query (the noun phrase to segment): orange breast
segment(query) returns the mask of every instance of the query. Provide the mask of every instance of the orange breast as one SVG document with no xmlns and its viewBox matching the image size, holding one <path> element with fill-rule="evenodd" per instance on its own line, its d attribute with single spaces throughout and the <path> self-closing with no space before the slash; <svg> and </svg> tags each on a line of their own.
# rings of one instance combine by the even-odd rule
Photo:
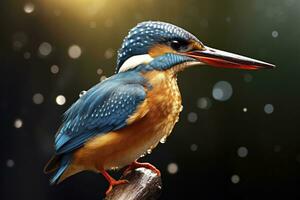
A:
<svg viewBox="0 0 300 200">
<path fill-rule="evenodd" d="M 101 136 L 96 137 L 87 142 L 84 147 L 75 152 L 73 163 L 81 168 L 93 170 L 102 169 L 109 169 L 118 167 L 122 167 L 129 164 L 143 154 L 149 149 L 153 149 L 159 142 L 163 138 L 169 135 L 178 119 L 180 111 L 182 110 L 180 93 L 178 89 L 176 77 L 172 71 L 167 71 L 163 72 L 159 71 L 144 73 L 145 78 L 147 78 L 154 88 L 148 91 L 146 101 L 140 106 L 138 108 L 135 114 L 128 119 L 128 126 L 115 132 L 111 132 Z"/>
</svg>

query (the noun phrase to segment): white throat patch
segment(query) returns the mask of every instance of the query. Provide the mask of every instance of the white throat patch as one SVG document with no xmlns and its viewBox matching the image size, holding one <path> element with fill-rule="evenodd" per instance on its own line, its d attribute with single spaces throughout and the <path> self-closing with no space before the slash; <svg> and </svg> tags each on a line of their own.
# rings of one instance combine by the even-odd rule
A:
<svg viewBox="0 0 300 200">
<path fill-rule="evenodd" d="M 149 54 L 141 54 L 143 55 L 139 55 L 133 56 L 129 58 L 123 63 L 118 72 L 123 72 L 136 67 L 141 64 L 147 64 L 153 60 L 153 56 L 152 58 Z"/>
</svg>

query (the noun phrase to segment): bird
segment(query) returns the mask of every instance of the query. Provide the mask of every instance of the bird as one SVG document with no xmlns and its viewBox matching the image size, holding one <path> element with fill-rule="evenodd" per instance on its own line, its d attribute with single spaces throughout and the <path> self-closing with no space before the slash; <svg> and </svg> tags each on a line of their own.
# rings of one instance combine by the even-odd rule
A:
<svg viewBox="0 0 300 200">
<path fill-rule="evenodd" d="M 109 184 L 106 194 L 110 192 L 114 186 L 128 183 L 128 180 L 117 180 L 109 175 L 108 170 L 119 169 L 127 166 L 126 172 L 141 167 L 149 168 L 160 176 L 160 171 L 154 166 L 149 163 L 139 163 L 138 159 L 156 147 L 160 141 L 164 141 L 170 134 L 179 118 L 179 114 L 182 110 L 181 96 L 177 82 L 178 73 L 189 67 L 207 65 L 215 67 L 230 68 L 248 70 L 273 69 L 276 65 L 219 50 L 206 46 L 193 34 L 171 23 L 156 21 L 145 21 L 139 23 L 129 31 L 128 35 L 124 38 L 122 46 L 118 51 L 115 73 L 111 76 L 92 87 L 81 95 L 64 114 L 63 121 L 56 134 L 54 143 L 55 153 L 44 168 L 45 173 L 53 173 L 50 183 L 56 184 L 81 171 L 92 171 L 103 175 Z"/>
</svg>

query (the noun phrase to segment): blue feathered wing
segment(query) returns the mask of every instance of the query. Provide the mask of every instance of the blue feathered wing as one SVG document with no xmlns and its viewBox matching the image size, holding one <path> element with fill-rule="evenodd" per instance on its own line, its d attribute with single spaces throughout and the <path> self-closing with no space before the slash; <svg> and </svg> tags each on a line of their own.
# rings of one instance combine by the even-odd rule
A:
<svg viewBox="0 0 300 200">
<path fill-rule="evenodd" d="M 65 114 L 65 122 L 55 138 L 55 146 L 57 155 L 70 152 L 82 146 L 87 140 L 96 135 L 102 134 L 119 129 L 126 126 L 126 121 L 135 111 L 138 105 L 145 99 L 146 93 L 143 85 L 144 81 L 143 77 L 132 79 L 128 74 L 124 77 L 120 76 L 114 76 L 103 82 L 95 86 L 88 91 L 76 102 L 75 102 Z"/>
<path fill-rule="evenodd" d="M 106 134 L 106 133 L 120 129 L 127 125 L 126 120 L 132 115 L 133 115 L 137 108 L 146 98 L 146 93 L 145 89 L 147 86 L 145 79 L 136 72 L 118 73 L 117 74 L 91 88 L 70 107 L 65 114 L 63 123 L 55 138 L 55 147 L 56 153 L 46 166 L 44 170 L 47 173 L 56 170 L 51 180 L 50 181 L 52 184 L 60 181 L 61 176 L 71 163 L 73 151 L 83 146 L 86 141 L 97 135 Z"/>
</svg>

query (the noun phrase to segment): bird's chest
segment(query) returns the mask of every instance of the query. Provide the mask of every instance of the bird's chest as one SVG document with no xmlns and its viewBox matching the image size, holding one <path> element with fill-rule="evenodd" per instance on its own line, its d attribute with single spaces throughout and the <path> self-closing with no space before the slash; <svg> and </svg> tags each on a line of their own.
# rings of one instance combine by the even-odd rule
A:
<svg viewBox="0 0 300 200">
<path fill-rule="evenodd" d="M 162 137 L 167 137 L 171 132 L 176 122 L 178 121 L 179 115 L 182 109 L 180 92 L 177 83 L 177 77 L 171 72 L 167 71 L 165 72 L 154 72 L 148 75 L 149 82 L 152 86 L 152 90 L 148 91 L 147 97 L 149 104 L 149 110 L 150 110 L 149 114 L 151 119 L 150 122 L 153 128 L 153 132 Z"/>
<path fill-rule="evenodd" d="M 167 137 L 171 132 L 176 122 L 178 121 L 179 115 L 182 109 L 181 100 L 181 96 L 177 84 L 176 76 L 170 72 L 153 71 L 155 72 L 148 72 L 145 76 L 152 88 L 148 90 L 146 98 L 144 102 L 148 111 L 144 117 L 121 131 L 124 143 L 126 142 L 127 145 L 126 150 L 120 150 L 122 159 L 113 159 L 116 160 L 122 160 L 123 164 L 131 160 L 133 160 L 152 151 L 159 143 L 159 142 L 164 143 Z M 142 111 L 137 111 L 138 113 Z"/>
<path fill-rule="evenodd" d="M 126 165 L 148 152 L 151 152 L 151 149 L 155 148 L 160 141 L 163 143 L 172 130 L 179 117 L 179 114 L 182 109 L 181 100 L 181 96 L 177 85 L 177 81 L 175 76 L 168 72 L 150 72 L 144 75 L 152 87 L 148 91 L 142 107 L 138 108 L 136 112 L 138 116 L 146 110 L 147 110 L 147 114 L 138 120 L 133 120 L 133 123 L 122 129 L 97 137 L 85 144 L 84 148 L 81 148 L 77 153 L 77 158 L 81 158 L 77 161 L 77 165 L 87 166 L 91 169 L 101 166 L 105 169 L 111 169 L 117 167 L 121 167 Z"/>
<path fill-rule="evenodd" d="M 179 115 L 182 109 L 181 100 L 181 96 L 177 84 L 176 78 L 172 73 L 166 72 L 150 72 L 144 76 L 152 87 L 147 91 L 147 95 L 144 103 L 147 110 L 147 114 L 139 120 L 134 122 L 133 124 L 119 131 L 120 141 L 116 151 L 122 153 L 117 153 L 112 157 L 110 157 L 110 161 L 105 164 L 106 168 L 110 168 L 107 166 L 123 166 L 145 154 L 150 152 L 157 146 L 159 142 L 164 143 L 167 137 L 171 132 L 176 122 L 178 121 Z M 143 107 L 142 107 L 135 112 L 138 113 L 142 113 Z"/>
</svg>

